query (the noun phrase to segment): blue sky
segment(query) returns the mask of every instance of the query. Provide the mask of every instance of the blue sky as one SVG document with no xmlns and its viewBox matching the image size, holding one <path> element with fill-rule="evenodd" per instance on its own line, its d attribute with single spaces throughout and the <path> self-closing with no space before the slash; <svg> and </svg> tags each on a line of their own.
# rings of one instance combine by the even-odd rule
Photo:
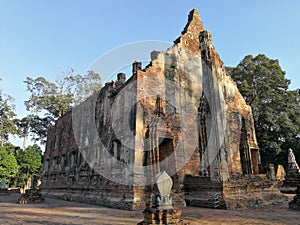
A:
<svg viewBox="0 0 300 225">
<path fill-rule="evenodd" d="M 212 32 L 214 44 L 226 66 L 234 66 L 248 54 L 256 55 L 264 52 L 268 57 L 279 59 L 280 63 L 288 78 L 292 80 L 291 89 L 300 88 L 300 83 L 298 66 L 300 62 L 300 44 L 299 40 L 300 30 L 300 1 L 296 0 L 282 1 L 272 0 L 254 0 L 250 1 L 232 0 L 223 1 L 217 0 L 198 1 L 194 0 L 156 0 L 148 1 L 126 0 L 94 1 L 90 0 L 82 1 L 61 0 L 37 1 L 29 1 L 0 0 L 0 75 L 1 79 L 0 88 L 15 98 L 15 102 L 19 116 L 24 116 L 26 112 L 23 102 L 29 95 L 23 82 L 27 76 L 33 77 L 44 76 L 50 80 L 54 80 L 61 76 L 62 72 L 71 67 L 83 74 L 94 60 L 117 46 L 132 42 L 147 40 L 156 40 L 172 42 L 179 36 L 187 21 L 188 14 L 191 9 L 197 8 L 206 29 Z"/>
</svg>

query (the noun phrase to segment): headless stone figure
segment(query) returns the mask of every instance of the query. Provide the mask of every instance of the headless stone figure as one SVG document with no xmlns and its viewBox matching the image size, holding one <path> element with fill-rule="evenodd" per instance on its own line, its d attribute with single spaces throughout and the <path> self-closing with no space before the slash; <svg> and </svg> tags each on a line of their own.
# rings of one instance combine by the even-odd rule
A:
<svg viewBox="0 0 300 225">
<path fill-rule="evenodd" d="M 292 149 L 289 149 L 288 158 L 288 168 L 293 169 L 298 169 L 299 171 L 299 167 L 296 161 L 295 156 Z"/>
<path fill-rule="evenodd" d="M 185 225 L 189 224 L 180 219 L 181 215 L 181 210 L 175 207 L 173 207 L 172 202 L 171 191 L 173 183 L 171 177 L 164 171 L 158 174 L 155 178 L 154 193 L 152 201 L 153 203 L 152 207 L 146 208 L 143 212 L 144 220 L 137 225 L 150 225 L 154 224 L 167 225 Z"/>
<path fill-rule="evenodd" d="M 163 171 L 156 176 L 155 181 L 156 184 L 154 190 L 153 203 L 153 207 L 162 210 L 173 209 L 172 202 L 171 191 L 173 184 L 171 177 L 164 171 Z"/>
</svg>

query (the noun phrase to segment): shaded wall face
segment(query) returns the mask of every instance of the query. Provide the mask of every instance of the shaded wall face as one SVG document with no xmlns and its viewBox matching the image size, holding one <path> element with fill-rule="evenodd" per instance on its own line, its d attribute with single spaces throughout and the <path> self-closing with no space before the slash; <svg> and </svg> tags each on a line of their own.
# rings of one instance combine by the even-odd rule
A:
<svg viewBox="0 0 300 225">
<path fill-rule="evenodd" d="M 115 87 L 112 83 L 102 89 L 100 93 L 90 98 L 57 121 L 54 129 L 49 132 L 45 155 L 44 172 L 48 174 L 53 174 L 52 186 L 56 187 L 55 181 L 61 174 L 65 174 L 65 180 L 68 180 L 70 174 L 70 181 L 64 182 L 64 188 L 74 184 L 77 188 L 83 187 L 81 183 L 88 177 L 97 176 L 96 182 L 98 187 L 107 185 L 108 180 L 116 184 L 131 185 L 132 181 L 130 180 L 134 173 L 133 169 L 135 149 L 135 136 L 136 102 L 136 85 L 128 85 L 126 93 L 121 91 L 125 86 Z M 72 174 L 82 174 L 74 180 Z M 45 184 L 50 178 L 47 174 L 44 178 Z M 87 182 L 86 186 L 92 185 Z"/>
<path fill-rule="evenodd" d="M 73 154 L 77 153 L 77 147 L 73 132 L 72 125 L 72 113 L 67 113 L 56 122 L 55 127 L 48 131 L 47 138 L 46 151 L 45 151 L 43 171 L 46 172 L 65 169 L 66 165 L 68 167 L 73 166 L 73 164 L 67 164 L 66 159 Z"/>
<path fill-rule="evenodd" d="M 194 79 L 201 79 L 201 69 L 194 78 L 186 71 L 190 68 L 184 68 L 183 59 L 179 57 L 178 53 L 179 49 L 171 50 L 165 54 L 159 54 L 157 59 L 153 60 L 148 68 L 144 71 L 139 71 L 137 78 L 137 99 L 144 116 L 141 120 L 136 122 L 141 124 L 139 132 L 144 148 L 147 161 L 143 164 L 161 164 L 157 167 L 166 170 L 172 176 L 176 173 L 188 173 L 197 174 L 199 161 L 199 158 L 195 157 L 191 160 L 196 162 L 189 166 L 184 166 L 190 162 L 193 155 L 198 153 L 196 152 L 198 140 L 197 133 L 197 127 L 195 123 L 197 116 L 198 105 L 196 104 L 199 93 L 201 93 L 200 87 Z M 152 177 L 158 172 L 158 168 L 153 172 Z M 158 104 L 157 98 L 161 99 Z M 198 63 L 198 67 L 202 65 Z"/>
<path fill-rule="evenodd" d="M 145 142 L 147 147 L 146 151 L 158 149 L 161 144 L 159 140 L 163 137 L 174 140 L 174 164 L 178 175 L 183 179 L 185 174 L 199 175 L 200 170 L 205 170 L 212 164 L 214 164 L 212 170 L 220 170 L 211 176 L 222 176 L 219 154 L 221 148 L 224 148 L 225 126 L 225 103 L 222 91 L 222 87 L 213 73 L 209 68 L 203 68 L 201 57 L 183 49 L 179 46 L 175 46 L 166 53 L 160 53 L 147 69 L 138 73 L 137 81 L 138 85 L 137 91 L 138 95 L 137 98 L 141 106 L 144 116 L 140 122 L 144 123 L 140 132 L 144 135 Z M 207 114 L 204 119 L 206 124 L 204 126 L 201 120 L 201 116 L 199 111 L 202 96 L 205 96 L 208 106 Z M 200 130 L 206 125 L 207 134 L 206 140 L 206 145 L 200 155 Z M 157 95 L 161 98 L 161 105 L 157 107 Z M 158 116 L 156 113 L 159 107 L 161 112 Z M 160 147 L 160 152 L 164 150 Z M 168 151 L 167 147 L 164 151 Z"/>
<path fill-rule="evenodd" d="M 233 175 L 239 173 L 257 173 L 259 153 L 257 147 L 251 108 L 247 106 L 236 85 L 225 71 L 208 64 L 200 57 L 182 48 L 178 45 L 164 53 L 158 54 L 156 59 L 152 60 L 151 65 L 144 71 L 139 71 L 137 78 L 137 99 L 144 116 L 137 123 L 144 124 L 139 128 L 140 139 L 144 140 L 145 154 L 152 150 L 159 149 L 159 153 L 164 151 L 168 152 L 169 148 L 161 148 L 162 144 L 159 140 L 163 137 L 172 139 L 174 144 L 174 166 L 177 174 L 182 177 L 186 174 L 209 176 L 218 180 L 227 180 Z M 204 96 L 207 105 L 205 110 L 201 109 L 201 100 Z M 156 105 L 158 95 L 161 99 L 160 106 Z M 157 111 L 161 111 L 158 116 Z"/>
<path fill-rule="evenodd" d="M 258 170 L 259 159 L 260 159 L 256 138 L 252 113 L 251 109 L 246 103 L 242 96 L 239 92 L 236 85 L 229 76 L 224 79 L 224 92 L 226 104 L 226 120 L 228 125 L 226 128 L 226 133 L 225 144 L 228 154 L 228 166 L 230 174 L 231 175 L 238 173 L 250 174 L 254 173 L 255 174 L 259 173 Z"/>
<path fill-rule="evenodd" d="M 99 137 L 99 143 L 97 144 L 98 150 L 97 162 L 93 168 L 100 174 L 116 183 L 127 185 L 132 185 L 135 172 L 133 168 L 135 157 L 136 112 L 136 85 L 134 80 L 132 78 L 132 81 L 119 88 L 112 88 L 105 92 L 101 92 L 97 99 L 96 105 L 95 120 L 98 139 Z"/>
</svg>

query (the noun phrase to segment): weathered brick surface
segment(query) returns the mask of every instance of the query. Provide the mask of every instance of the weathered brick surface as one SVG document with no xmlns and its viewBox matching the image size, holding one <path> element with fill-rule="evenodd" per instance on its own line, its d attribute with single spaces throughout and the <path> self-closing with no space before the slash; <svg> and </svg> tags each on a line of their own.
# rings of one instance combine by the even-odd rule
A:
<svg viewBox="0 0 300 225">
<path fill-rule="evenodd" d="M 124 74 L 118 74 L 118 81 L 107 83 L 97 95 L 93 96 L 67 114 L 58 119 L 53 130 L 49 131 L 45 155 L 42 189 L 45 194 L 76 201 L 91 202 L 117 208 L 130 209 L 143 208 L 151 189 L 140 185 L 144 183 L 150 184 L 157 173 L 161 170 L 166 170 L 173 180 L 173 188 L 174 202 L 184 204 L 184 188 L 188 189 L 192 182 L 185 182 L 186 174 L 197 178 L 197 182 L 207 182 L 212 189 L 216 189 L 214 194 L 221 192 L 215 182 L 229 182 L 237 174 L 259 174 L 259 153 L 255 133 L 252 112 L 239 92 L 237 86 L 225 70 L 223 63 L 214 48 L 210 33 L 204 29 L 197 10 L 193 10 L 189 16 L 188 24 L 173 46 L 164 52 L 153 52 L 151 62 L 143 71 L 139 62 L 133 63 L 133 75 L 125 82 Z M 200 195 L 206 192 L 204 185 L 196 192 L 185 194 Z"/>
<path fill-rule="evenodd" d="M 240 175 L 231 178 L 230 181 L 222 182 L 212 181 L 208 178 L 195 177 L 189 176 L 186 177 L 185 184 L 186 199 L 187 205 L 204 207 L 209 208 L 232 209 L 248 207 L 254 207 L 271 204 L 277 204 L 282 202 L 286 199 L 279 192 L 277 183 L 268 179 L 264 176 L 252 175 Z"/>
</svg>

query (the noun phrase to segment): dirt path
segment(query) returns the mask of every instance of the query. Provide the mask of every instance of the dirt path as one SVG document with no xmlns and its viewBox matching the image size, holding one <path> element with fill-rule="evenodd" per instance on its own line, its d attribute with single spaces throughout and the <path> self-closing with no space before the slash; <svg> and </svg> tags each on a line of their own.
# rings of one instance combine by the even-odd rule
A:
<svg viewBox="0 0 300 225">
<path fill-rule="evenodd" d="M 81 203 L 70 202 L 54 199 L 46 198 L 45 203 L 20 205 L 17 202 L 19 195 L 14 194 L 10 196 L 0 196 L 0 225 L 13 224 L 47 224 L 51 225 L 66 224 L 90 224 L 113 225 L 119 225 L 123 224 L 134 225 L 142 220 L 142 215 L 141 211 L 126 211 L 107 208 Z M 283 224 L 300 225 L 300 211 L 296 211 L 288 209 L 288 200 L 282 204 L 269 206 L 261 208 L 233 210 L 218 210 L 190 207 L 182 208 L 183 213 L 182 218 L 191 221 L 191 225 L 202 224 L 268 224 L 272 225 Z"/>
</svg>

